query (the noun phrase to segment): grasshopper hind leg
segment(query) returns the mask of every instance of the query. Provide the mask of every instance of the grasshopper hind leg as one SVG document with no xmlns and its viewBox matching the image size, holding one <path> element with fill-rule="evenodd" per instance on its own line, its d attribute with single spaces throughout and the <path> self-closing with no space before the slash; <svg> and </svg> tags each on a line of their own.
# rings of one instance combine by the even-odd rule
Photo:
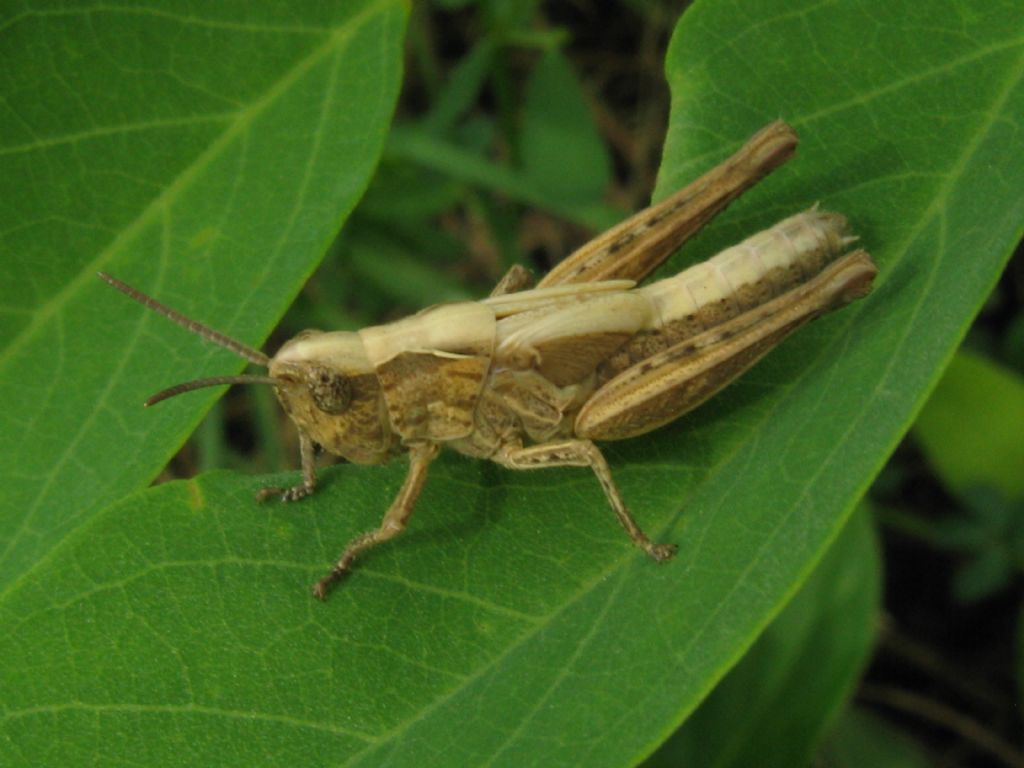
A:
<svg viewBox="0 0 1024 768">
<path fill-rule="evenodd" d="M 502 466 L 519 470 L 566 466 L 579 466 L 590 467 L 594 472 L 621 525 L 637 546 L 658 562 L 666 561 L 674 555 L 677 549 L 676 545 L 653 543 L 639 526 L 626 506 L 613 480 L 609 466 L 595 444 L 588 440 L 567 440 L 559 442 L 525 447 L 505 447 L 494 456 L 494 460 Z"/>
</svg>

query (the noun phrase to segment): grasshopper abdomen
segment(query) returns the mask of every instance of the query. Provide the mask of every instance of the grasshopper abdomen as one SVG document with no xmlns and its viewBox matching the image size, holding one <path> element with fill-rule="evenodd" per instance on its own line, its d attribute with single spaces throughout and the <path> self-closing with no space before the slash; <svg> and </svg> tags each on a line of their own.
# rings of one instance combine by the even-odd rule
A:
<svg viewBox="0 0 1024 768">
<path fill-rule="evenodd" d="M 843 216 L 814 208 L 792 216 L 697 265 L 640 289 L 654 306 L 654 319 L 650 326 L 639 332 L 600 368 L 597 381 L 605 382 L 630 367 L 687 339 L 706 332 L 767 303 L 806 282 L 841 255 L 855 238 L 849 237 L 847 221 Z"/>
</svg>

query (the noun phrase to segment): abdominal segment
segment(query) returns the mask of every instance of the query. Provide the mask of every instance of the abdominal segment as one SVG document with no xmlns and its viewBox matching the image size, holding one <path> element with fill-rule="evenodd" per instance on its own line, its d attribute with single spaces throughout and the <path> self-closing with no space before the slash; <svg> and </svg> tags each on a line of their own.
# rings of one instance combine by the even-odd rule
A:
<svg viewBox="0 0 1024 768">
<path fill-rule="evenodd" d="M 628 368 L 686 339 L 702 334 L 778 297 L 811 279 L 837 258 L 854 239 L 848 236 L 846 218 L 834 213 L 810 210 L 791 217 L 721 252 L 711 259 L 638 290 L 652 301 L 654 320 L 605 362 L 598 371 L 598 383 L 606 382 Z"/>
</svg>

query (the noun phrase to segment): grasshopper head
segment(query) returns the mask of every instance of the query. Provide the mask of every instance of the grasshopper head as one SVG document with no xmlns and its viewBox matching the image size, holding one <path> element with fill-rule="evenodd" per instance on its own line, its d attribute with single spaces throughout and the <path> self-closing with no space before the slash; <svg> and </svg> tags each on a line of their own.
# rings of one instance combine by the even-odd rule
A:
<svg viewBox="0 0 1024 768">
<path fill-rule="evenodd" d="M 270 375 L 276 382 L 275 390 L 282 406 L 299 428 L 327 450 L 357 463 L 381 463 L 391 455 L 394 443 L 378 378 L 367 356 L 359 334 L 352 332 L 325 332 L 312 330 L 302 332 L 283 346 L 269 363 Z"/>
<path fill-rule="evenodd" d="M 331 415 L 343 414 L 350 406 L 352 399 L 352 378 L 372 372 L 363 352 L 358 334 L 347 332 L 327 333 L 308 329 L 287 342 L 270 362 L 270 375 L 281 382 L 278 389 L 288 394 L 289 402 L 306 399 L 321 413 Z"/>
<path fill-rule="evenodd" d="M 145 404 L 149 406 L 183 393 L 206 387 L 238 383 L 272 385 L 282 406 L 300 429 L 327 450 L 357 463 L 382 463 L 397 450 L 397 442 L 391 430 L 378 380 L 357 333 L 305 331 L 284 345 L 272 359 L 260 351 L 187 317 L 105 273 L 99 273 L 100 278 L 134 300 L 185 328 L 257 365 L 269 368 L 269 375 L 216 376 L 189 381 L 168 388 L 150 397 Z"/>
</svg>

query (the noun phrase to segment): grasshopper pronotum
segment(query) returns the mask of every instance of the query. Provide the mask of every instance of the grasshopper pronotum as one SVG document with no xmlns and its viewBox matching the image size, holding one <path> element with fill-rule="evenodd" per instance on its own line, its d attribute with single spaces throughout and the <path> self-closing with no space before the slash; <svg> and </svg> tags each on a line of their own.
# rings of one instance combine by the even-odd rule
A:
<svg viewBox="0 0 1024 768">
<path fill-rule="evenodd" d="M 866 251 L 844 252 L 851 241 L 842 216 L 813 209 L 796 215 L 683 272 L 641 288 L 635 286 L 728 203 L 790 157 L 798 140 L 789 125 L 776 121 L 759 131 L 733 157 L 665 200 L 642 211 L 591 241 L 559 264 L 531 290 L 529 272 L 514 266 L 486 300 L 438 305 L 403 320 L 354 332 L 305 331 L 283 345 L 273 358 L 187 318 L 106 274 L 99 275 L 124 294 L 269 371 L 265 376 L 225 376 L 186 382 L 153 395 L 146 405 L 198 388 L 229 383 L 269 383 L 299 431 L 303 482 L 289 488 L 264 488 L 257 498 L 301 499 L 316 489 L 314 444 L 355 463 L 380 464 L 406 452 L 411 464 L 403 486 L 378 527 L 351 540 L 330 572 L 314 585 L 314 595 L 321 599 L 363 552 L 403 531 L 441 445 L 515 469 L 581 465 L 592 468 L 619 520 L 633 541 L 657 562 L 671 558 L 676 547 L 652 542 L 631 516 L 594 441 L 632 437 L 657 428 L 700 404 L 752 365 L 791 332 L 813 318 L 867 294 L 877 270 Z"/>
</svg>

